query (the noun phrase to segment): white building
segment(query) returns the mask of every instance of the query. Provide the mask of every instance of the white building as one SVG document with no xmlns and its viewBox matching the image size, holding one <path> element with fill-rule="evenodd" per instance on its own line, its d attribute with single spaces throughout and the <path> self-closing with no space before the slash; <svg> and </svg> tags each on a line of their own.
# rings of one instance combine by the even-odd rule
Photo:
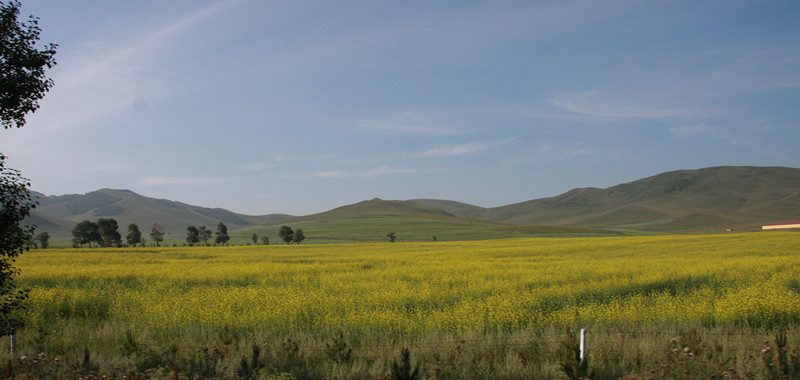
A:
<svg viewBox="0 0 800 380">
<path fill-rule="evenodd" d="M 789 223 L 785 224 L 776 224 L 766 225 L 762 226 L 762 230 L 786 229 L 800 229 L 800 223 Z"/>
</svg>

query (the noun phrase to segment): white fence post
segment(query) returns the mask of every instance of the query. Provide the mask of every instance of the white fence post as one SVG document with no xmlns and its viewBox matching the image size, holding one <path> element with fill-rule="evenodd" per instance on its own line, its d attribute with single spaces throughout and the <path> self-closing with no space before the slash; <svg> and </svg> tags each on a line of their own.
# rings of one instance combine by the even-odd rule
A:
<svg viewBox="0 0 800 380">
<path fill-rule="evenodd" d="M 580 347 L 579 345 L 580 351 L 580 365 L 583 366 L 586 361 L 587 351 L 586 338 L 586 334 L 587 330 L 585 328 L 580 330 Z"/>
</svg>

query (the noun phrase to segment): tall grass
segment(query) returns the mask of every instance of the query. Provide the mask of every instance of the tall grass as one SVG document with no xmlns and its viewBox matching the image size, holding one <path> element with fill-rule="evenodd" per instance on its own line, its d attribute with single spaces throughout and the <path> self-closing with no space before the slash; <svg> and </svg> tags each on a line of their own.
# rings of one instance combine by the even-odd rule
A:
<svg viewBox="0 0 800 380">
<path fill-rule="evenodd" d="M 800 241 L 795 233 L 776 232 L 726 235 L 503 240 L 468 242 L 353 244 L 298 246 L 218 247 L 139 249 L 77 249 L 34 251 L 20 258 L 22 285 L 31 289 L 31 305 L 24 316 L 28 323 L 20 335 L 20 349 L 32 356 L 42 352 L 84 370 L 161 371 L 164 377 L 176 369 L 189 376 L 249 377 L 286 374 L 301 378 L 362 378 L 392 376 L 393 363 L 402 368 L 404 347 L 409 349 L 406 365 L 416 365 L 426 378 L 548 378 L 587 375 L 573 365 L 578 326 L 590 328 L 590 369 L 595 377 L 643 376 L 674 378 L 674 368 L 690 366 L 696 373 L 711 373 L 723 363 L 737 373 L 769 374 L 769 359 L 790 366 L 799 343 L 796 325 L 800 322 Z M 761 358 L 769 340 L 773 348 L 780 328 L 786 328 L 785 347 L 767 352 L 789 352 L 787 357 Z"/>
</svg>

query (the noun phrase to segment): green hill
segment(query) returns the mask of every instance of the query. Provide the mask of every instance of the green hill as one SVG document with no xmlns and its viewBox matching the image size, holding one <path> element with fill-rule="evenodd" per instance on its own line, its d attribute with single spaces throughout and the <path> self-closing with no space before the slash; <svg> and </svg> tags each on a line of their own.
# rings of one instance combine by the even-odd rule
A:
<svg viewBox="0 0 800 380">
<path fill-rule="evenodd" d="M 259 236 L 268 236 L 273 244 L 279 243 L 277 231 L 284 224 L 296 229 L 302 229 L 309 243 L 388 241 L 387 233 L 395 232 L 399 241 L 431 241 L 435 239 L 441 241 L 478 240 L 526 236 L 602 236 L 619 234 L 613 231 L 574 227 L 520 226 L 497 222 L 456 217 L 441 209 L 423 206 L 411 201 L 387 201 L 376 198 L 317 214 L 287 219 L 265 225 L 245 228 L 232 233 L 232 237 L 242 240 L 255 234 Z"/>
<path fill-rule="evenodd" d="M 326 212 L 299 217 L 290 218 L 286 222 L 317 220 L 325 220 L 346 218 L 354 216 L 377 215 L 429 215 L 448 216 L 452 217 L 453 215 L 441 209 L 427 207 L 407 201 L 382 200 L 378 198 L 374 199 L 336 208 Z"/>
<path fill-rule="evenodd" d="M 242 215 L 218 208 L 206 208 L 163 199 L 148 198 L 127 190 L 102 189 L 85 194 L 75 194 L 56 196 L 46 196 L 38 193 L 39 205 L 26 222 L 38 225 L 37 231 L 47 231 L 57 240 L 69 241 L 71 229 L 79 222 L 85 220 L 95 221 L 99 218 L 112 218 L 118 221 L 122 235 L 126 233 L 128 224 L 135 222 L 146 235 L 155 222 L 163 226 L 168 239 L 184 239 L 187 226 L 192 225 L 196 226 L 205 225 L 213 230 L 219 222 L 225 223 L 231 230 L 266 223 L 271 221 L 285 219 L 288 215 L 277 214 L 258 216 Z"/>
<path fill-rule="evenodd" d="M 500 207 L 485 208 L 448 200 L 420 199 L 405 201 L 374 199 L 336 208 L 326 212 L 298 217 L 279 214 L 256 216 L 241 215 L 220 208 L 205 208 L 168 200 L 148 198 L 126 190 L 104 189 L 80 195 L 39 196 L 40 205 L 27 222 L 39 225 L 39 231 L 48 231 L 55 240 L 70 241 L 69 232 L 77 222 L 107 217 L 116 218 L 124 235 L 128 223 L 137 223 L 146 234 L 156 221 L 165 227 L 168 243 L 180 244 L 185 237 L 187 225 L 204 225 L 212 229 L 219 221 L 226 224 L 235 244 L 248 243 L 253 234 L 270 237 L 272 243 L 277 243 L 277 229 L 284 224 L 303 229 L 310 242 L 365 241 L 387 241 L 386 234 L 394 231 L 401 241 L 458 240 L 487 239 L 520 236 L 594 236 L 621 233 L 685 233 L 759 229 L 761 225 L 800 221 L 800 169 L 780 167 L 719 167 L 668 172 L 607 188 L 584 188 L 574 189 L 554 197 L 533 200 Z"/>
<path fill-rule="evenodd" d="M 456 201 L 429 199 L 413 199 L 408 201 L 416 205 L 442 210 L 454 215 L 458 215 L 464 217 L 470 217 L 473 215 L 478 215 L 486 209 L 484 208 Z"/>
<path fill-rule="evenodd" d="M 702 169 L 673 171 L 604 189 L 592 188 L 575 189 L 555 197 L 533 200 L 505 206 L 454 214 L 462 216 L 522 225 L 550 225 L 616 229 L 646 232 L 676 232 L 713 231 L 727 228 L 740 229 L 755 229 L 764 224 L 799 221 L 800 217 L 800 169 L 780 167 L 714 167 Z"/>
</svg>

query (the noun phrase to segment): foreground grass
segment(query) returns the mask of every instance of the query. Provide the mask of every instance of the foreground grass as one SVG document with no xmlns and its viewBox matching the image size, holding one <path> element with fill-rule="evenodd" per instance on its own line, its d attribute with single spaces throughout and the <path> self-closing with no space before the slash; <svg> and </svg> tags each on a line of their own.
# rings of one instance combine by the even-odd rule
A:
<svg viewBox="0 0 800 380">
<path fill-rule="evenodd" d="M 115 323 L 83 324 L 73 320 L 44 327 L 29 328 L 21 334 L 19 342 L 22 351 L 13 360 L 9 360 L 7 342 L 0 344 L 2 363 L 9 363 L 18 378 L 98 378 L 102 376 L 120 378 L 188 378 L 409 379 L 415 370 L 420 375 L 415 378 L 458 379 L 563 379 L 568 378 L 623 379 L 779 379 L 800 377 L 798 361 L 800 331 L 795 327 L 784 330 L 729 328 L 695 328 L 684 326 L 639 328 L 631 330 L 600 328 L 590 331 L 587 366 L 579 366 L 577 330 L 555 328 L 525 329 L 508 333 L 442 333 L 411 337 L 364 334 L 322 336 L 310 334 L 282 334 L 263 329 L 233 330 L 221 328 L 192 327 L 179 330 L 137 329 Z M 402 356 L 405 349 L 409 354 L 406 361 Z"/>
<path fill-rule="evenodd" d="M 22 285 L 31 289 L 31 305 L 25 316 L 28 326 L 20 333 L 20 349 L 29 356 L 44 352 L 68 367 L 80 371 L 98 370 L 110 374 L 114 368 L 166 376 L 176 369 L 189 377 L 247 377 L 286 374 L 300 378 L 379 378 L 392 375 L 393 363 L 402 368 L 402 347 L 411 350 L 406 366 L 417 366 L 426 378 L 546 378 L 587 375 L 612 378 L 634 376 L 676 378 L 681 366 L 693 373 L 737 373 L 739 378 L 772 376 L 770 371 L 795 371 L 800 317 L 800 241 L 797 234 L 776 232 L 726 235 L 559 239 L 521 239 L 450 243 L 340 244 L 336 245 L 34 251 L 21 257 Z M 575 367 L 577 328 L 590 328 L 592 348 L 588 370 Z"/>
</svg>

